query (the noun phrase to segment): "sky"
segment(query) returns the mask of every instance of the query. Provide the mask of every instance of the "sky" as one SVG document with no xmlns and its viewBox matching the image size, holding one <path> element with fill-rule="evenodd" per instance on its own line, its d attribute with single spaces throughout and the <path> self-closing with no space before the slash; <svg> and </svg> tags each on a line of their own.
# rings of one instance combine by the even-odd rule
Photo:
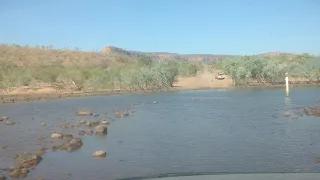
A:
<svg viewBox="0 0 320 180">
<path fill-rule="evenodd" d="M 149 52 L 168 52 L 186 54 L 225 54 L 244 55 L 278 51 L 282 52 L 320 54 L 320 0 L 314 0 L 90 0 L 56 0 L 52 1 L 38 0 L 0 0 L 0 43 L 13 43 L 23 45 L 51 45 L 57 48 L 73 48 L 78 47 L 83 50 L 100 50 L 105 46 L 114 46 L 129 50 Z"/>
</svg>

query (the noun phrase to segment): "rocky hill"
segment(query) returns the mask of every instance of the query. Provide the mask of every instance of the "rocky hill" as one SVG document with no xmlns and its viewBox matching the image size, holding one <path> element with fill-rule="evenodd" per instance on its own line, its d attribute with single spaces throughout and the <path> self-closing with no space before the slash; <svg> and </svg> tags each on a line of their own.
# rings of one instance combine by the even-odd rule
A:
<svg viewBox="0 0 320 180">
<path fill-rule="evenodd" d="M 121 48 L 111 46 L 107 46 L 102 49 L 102 54 L 109 54 L 111 53 L 124 55 L 134 57 L 148 56 L 155 60 L 165 61 L 166 60 L 190 61 L 193 62 L 211 62 L 219 60 L 222 60 L 230 57 L 234 57 L 236 55 L 224 55 L 204 54 L 179 54 L 175 53 L 159 52 L 154 52 L 148 53 L 144 52 L 134 51 L 125 50 Z M 260 54 L 257 55 L 274 57 L 275 56 L 280 56 L 293 57 L 297 55 L 295 54 L 289 53 L 285 53 L 277 51 L 278 52 L 271 52 Z"/>
<path fill-rule="evenodd" d="M 162 52 L 142 52 L 125 50 L 121 48 L 111 46 L 107 46 L 103 48 L 101 52 L 87 52 L 76 50 L 70 50 L 54 49 L 49 46 L 33 47 L 14 45 L 0 45 L 0 61 L 9 62 L 18 65 L 61 65 L 65 66 L 72 65 L 98 66 L 105 65 L 112 61 L 126 61 L 135 60 L 138 58 L 149 58 L 156 61 L 176 60 L 180 61 L 205 62 L 211 62 L 224 59 L 229 57 L 233 57 L 235 55 L 224 55 L 202 54 L 182 54 Z M 265 53 L 260 55 L 271 56 L 295 56 L 294 54 L 277 52 L 271 52 L 269 53 Z"/>
<path fill-rule="evenodd" d="M 149 53 L 145 52 L 133 51 L 125 50 L 121 48 L 111 46 L 107 46 L 102 49 L 102 54 L 104 54 L 104 55 L 113 53 L 121 55 L 120 54 L 133 57 L 138 57 L 145 56 L 150 57 L 154 60 L 164 61 L 167 60 L 189 61 L 196 62 L 194 61 L 201 62 L 210 62 L 220 60 L 230 57 L 234 56 L 232 55 L 223 55 L 203 54 L 179 54 L 175 53 L 159 52 L 153 52 Z"/>
</svg>

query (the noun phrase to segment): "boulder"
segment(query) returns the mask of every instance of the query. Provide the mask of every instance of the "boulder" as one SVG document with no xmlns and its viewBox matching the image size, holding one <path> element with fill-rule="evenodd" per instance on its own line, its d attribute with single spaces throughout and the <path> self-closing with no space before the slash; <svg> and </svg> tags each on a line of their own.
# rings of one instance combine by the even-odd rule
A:
<svg viewBox="0 0 320 180">
<path fill-rule="evenodd" d="M 66 144 L 59 149 L 64 150 L 65 150 L 70 152 L 78 149 L 83 145 L 82 140 L 79 138 L 74 138 L 72 139 Z"/>
<path fill-rule="evenodd" d="M 86 124 L 88 126 L 96 126 L 100 124 L 100 122 L 98 121 L 87 121 Z"/>
<path fill-rule="evenodd" d="M 128 117 L 129 116 L 129 112 L 127 110 L 124 112 L 120 112 L 117 110 L 115 110 L 114 113 L 115 117 L 119 118 Z"/>
<path fill-rule="evenodd" d="M 91 155 L 94 157 L 105 157 L 106 156 L 106 152 L 105 151 L 99 150 L 100 151 L 96 151 Z"/>
<path fill-rule="evenodd" d="M 308 107 L 310 108 L 305 108 L 304 110 L 304 114 L 308 115 L 309 116 L 320 116 L 320 107 Z"/>
<path fill-rule="evenodd" d="M 292 114 L 288 111 L 284 112 L 283 116 L 286 117 L 290 117 L 291 115 Z"/>
<path fill-rule="evenodd" d="M 42 157 L 36 154 L 26 153 L 25 153 L 21 155 L 17 155 L 15 158 L 15 161 L 17 165 L 18 166 L 24 168 L 28 168 L 33 167 L 39 164 L 42 159 Z"/>
<path fill-rule="evenodd" d="M 14 125 L 16 123 L 12 121 L 7 121 L 6 124 L 9 125 Z"/>
<path fill-rule="evenodd" d="M 86 134 L 91 135 L 93 134 L 93 130 L 89 129 L 87 131 L 86 129 Z"/>
<path fill-rule="evenodd" d="M 9 174 L 10 177 L 13 178 L 25 178 L 27 175 L 29 171 L 25 168 L 18 167 L 14 167 L 16 168 L 13 168 Z"/>
<path fill-rule="evenodd" d="M 69 134 L 63 134 L 62 137 L 64 139 L 69 139 L 73 138 L 73 135 Z"/>
<path fill-rule="evenodd" d="M 94 114 L 90 111 L 79 111 L 75 113 L 77 114 L 75 115 L 80 116 L 90 116 Z"/>
<path fill-rule="evenodd" d="M 106 120 L 102 120 L 101 123 L 101 124 L 105 124 L 106 125 L 110 124 L 110 122 Z"/>
<path fill-rule="evenodd" d="M 107 132 L 107 126 L 105 125 L 101 125 L 103 124 L 96 126 L 95 128 L 96 134 L 106 134 Z"/>
<path fill-rule="evenodd" d="M 0 121 L 8 120 L 10 118 L 5 116 L 0 116 Z"/>
<path fill-rule="evenodd" d="M 54 132 L 51 134 L 51 138 L 54 139 L 58 139 L 63 138 L 63 134 Z"/>
</svg>

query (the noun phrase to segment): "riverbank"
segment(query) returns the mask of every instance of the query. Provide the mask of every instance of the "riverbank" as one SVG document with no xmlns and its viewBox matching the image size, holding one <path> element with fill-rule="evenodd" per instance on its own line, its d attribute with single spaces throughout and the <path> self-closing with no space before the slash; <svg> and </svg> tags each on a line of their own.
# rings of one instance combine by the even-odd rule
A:
<svg viewBox="0 0 320 180">
<path fill-rule="evenodd" d="M 26 88 L 22 89 L 11 89 L 10 91 L 6 90 L 6 94 L 0 96 L 0 103 L 30 102 L 34 101 L 38 101 L 51 100 L 65 98 L 71 98 L 93 96 L 108 96 L 113 95 L 136 94 L 143 94 L 156 93 L 171 92 L 193 90 L 219 89 L 227 89 L 238 88 L 242 89 L 253 88 L 281 88 L 285 86 L 282 84 L 266 84 L 268 83 L 260 84 L 249 84 L 244 86 L 240 86 L 234 87 L 232 79 L 216 80 L 213 74 L 207 73 L 203 73 L 193 77 L 178 77 L 172 88 L 164 90 L 150 91 L 137 91 L 117 90 L 97 91 L 93 92 L 73 91 L 60 89 L 56 89 L 51 87 L 40 88 L 36 89 L 30 89 Z M 307 83 L 303 84 L 291 84 L 291 87 L 316 86 L 320 86 L 320 83 L 316 83 L 310 84 Z"/>
</svg>

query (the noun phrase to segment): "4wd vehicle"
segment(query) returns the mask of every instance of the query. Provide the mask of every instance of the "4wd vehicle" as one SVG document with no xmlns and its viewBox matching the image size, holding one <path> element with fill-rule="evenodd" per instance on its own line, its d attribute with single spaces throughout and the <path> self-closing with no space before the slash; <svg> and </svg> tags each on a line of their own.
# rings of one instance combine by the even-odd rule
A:
<svg viewBox="0 0 320 180">
<path fill-rule="evenodd" d="M 225 79 L 226 77 L 227 76 L 223 73 L 218 73 L 215 77 L 216 79 L 221 80 Z"/>
</svg>

